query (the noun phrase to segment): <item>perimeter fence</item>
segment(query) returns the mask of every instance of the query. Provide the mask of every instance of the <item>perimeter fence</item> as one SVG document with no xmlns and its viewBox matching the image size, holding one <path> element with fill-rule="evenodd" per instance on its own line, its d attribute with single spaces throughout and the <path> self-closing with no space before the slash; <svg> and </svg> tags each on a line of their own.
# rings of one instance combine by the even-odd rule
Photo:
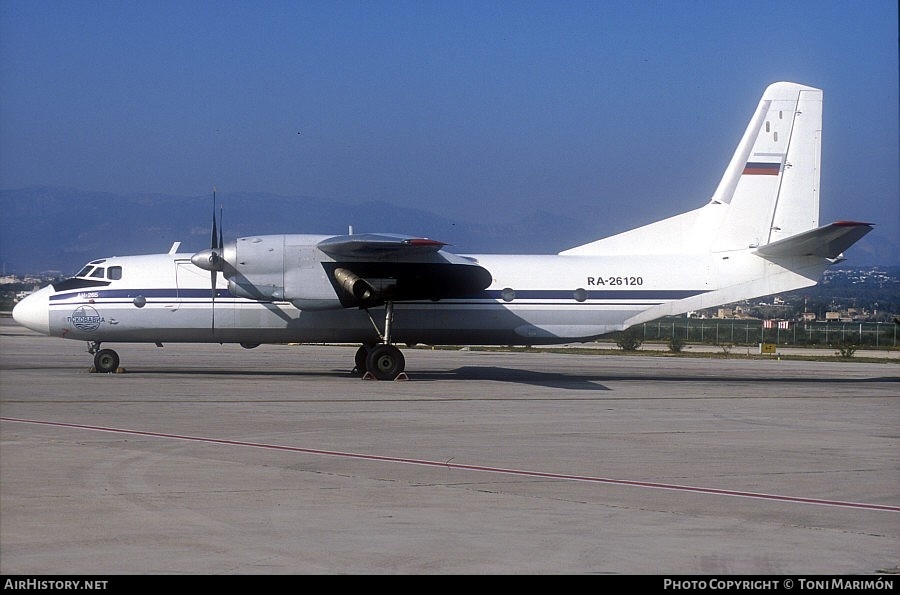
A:
<svg viewBox="0 0 900 595">
<path fill-rule="evenodd" d="M 679 342 L 719 345 L 753 345 L 764 343 L 791 346 L 831 346 L 841 344 L 852 344 L 869 348 L 893 349 L 900 345 L 900 325 L 888 322 L 848 322 L 826 321 L 819 322 L 769 321 L 754 319 L 705 319 L 668 317 L 633 327 L 643 342 L 669 342 L 674 339 Z"/>
</svg>

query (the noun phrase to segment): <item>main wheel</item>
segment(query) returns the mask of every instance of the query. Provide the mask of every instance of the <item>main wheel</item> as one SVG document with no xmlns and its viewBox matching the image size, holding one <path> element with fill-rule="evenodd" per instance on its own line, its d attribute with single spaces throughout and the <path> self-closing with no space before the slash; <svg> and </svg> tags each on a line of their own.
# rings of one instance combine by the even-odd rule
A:
<svg viewBox="0 0 900 595">
<path fill-rule="evenodd" d="M 401 351 L 393 345 L 388 345 L 380 344 L 375 346 L 370 350 L 366 359 L 366 368 L 377 380 L 393 380 L 405 370 L 405 359 Z"/>
<path fill-rule="evenodd" d="M 109 373 L 114 372 L 118 369 L 120 361 L 117 352 L 111 349 L 100 349 L 94 356 L 94 367 L 97 373 Z"/>
</svg>

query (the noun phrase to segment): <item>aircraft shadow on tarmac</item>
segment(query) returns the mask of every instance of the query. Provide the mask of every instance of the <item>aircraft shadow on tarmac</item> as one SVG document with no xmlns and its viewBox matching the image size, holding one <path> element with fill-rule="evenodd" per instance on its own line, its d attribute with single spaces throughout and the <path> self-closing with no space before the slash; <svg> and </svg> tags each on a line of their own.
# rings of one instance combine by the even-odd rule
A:
<svg viewBox="0 0 900 595">
<path fill-rule="evenodd" d="M 569 390 L 598 391 L 614 390 L 602 383 L 614 381 L 649 382 L 688 382 L 718 384 L 821 384 L 825 385 L 863 383 L 900 383 L 900 376 L 849 378 L 833 375 L 800 376 L 796 377 L 722 374 L 707 374 L 611 373 L 593 373 L 589 374 L 540 371 L 498 366 L 464 366 L 448 370 L 431 370 L 425 369 L 409 373 L 407 382 L 478 381 L 514 383 Z M 239 377 L 244 376 L 312 378 L 335 377 L 347 377 L 350 381 L 367 382 L 346 370 L 334 369 L 329 373 L 322 370 L 247 369 L 149 368 L 137 368 L 132 373 L 158 375 L 198 375 Z"/>
<path fill-rule="evenodd" d="M 526 384 L 551 388 L 557 388 L 569 390 L 587 390 L 591 391 L 604 390 L 612 390 L 598 383 L 605 379 L 599 375 L 590 375 L 539 371 L 493 366 L 466 366 L 445 371 L 423 371 L 411 373 L 410 381 L 489 381 Z"/>
<path fill-rule="evenodd" d="M 595 374 L 585 374 L 554 372 L 546 372 L 494 366 L 464 366 L 453 370 L 443 371 L 421 371 L 410 375 L 410 380 L 423 381 L 456 380 L 475 380 L 519 383 L 579 390 L 614 390 L 598 383 L 612 381 L 661 382 L 690 382 L 720 384 L 727 383 L 789 383 L 809 383 L 816 384 L 900 382 L 900 376 L 895 377 L 847 378 L 831 376 L 790 377 L 776 376 L 771 377 L 723 375 L 700 375 L 692 374 L 680 375 L 599 373 Z"/>
<path fill-rule="evenodd" d="M 537 371 L 491 366 L 466 366 L 455 369 L 436 371 L 427 369 L 409 373 L 407 380 L 397 382 L 476 381 L 489 381 L 525 384 L 571 390 L 588 390 L 593 391 L 610 389 L 598 383 L 610 379 L 599 375 L 592 375 Z M 159 368 L 135 368 L 128 368 L 124 373 L 138 375 L 184 375 L 220 377 L 293 377 L 299 380 L 304 378 L 345 377 L 351 381 L 362 382 L 369 382 L 346 370 L 334 369 L 329 373 L 318 370 L 291 370 L 277 369 L 267 370 L 246 368 L 240 369 Z"/>
</svg>

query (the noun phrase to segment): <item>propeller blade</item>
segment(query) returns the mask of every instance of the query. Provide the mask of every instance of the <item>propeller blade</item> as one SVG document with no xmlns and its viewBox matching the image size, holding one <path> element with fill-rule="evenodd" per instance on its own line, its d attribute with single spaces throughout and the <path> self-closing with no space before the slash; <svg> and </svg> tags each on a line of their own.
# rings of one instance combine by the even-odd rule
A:
<svg viewBox="0 0 900 595">
<path fill-rule="evenodd" d="M 217 230 L 217 225 L 215 213 L 216 205 L 216 197 L 215 190 L 214 188 L 213 197 L 212 227 L 212 233 L 210 245 L 210 248 L 214 250 L 217 248 L 220 236 Z"/>
<path fill-rule="evenodd" d="M 209 259 L 211 265 L 211 330 L 215 332 L 215 305 L 218 264 L 222 248 L 221 241 L 221 234 L 217 228 L 215 209 L 216 205 L 216 192 L 214 187 L 213 194 L 212 231 L 210 247 L 211 253 Z"/>
<path fill-rule="evenodd" d="M 220 256 L 222 253 L 224 248 L 223 237 L 223 232 L 224 228 L 222 224 L 222 217 L 223 207 L 220 205 L 219 222 L 218 249 Z"/>
<path fill-rule="evenodd" d="M 215 330 L 215 303 L 217 292 L 218 271 L 224 271 L 225 262 L 224 257 L 224 247 L 222 219 L 222 211 L 220 207 L 219 220 L 216 219 L 216 191 L 214 187 L 213 193 L 212 228 L 211 233 L 210 248 L 202 250 L 192 255 L 190 260 L 197 267 L 204 270 L 210 271 L 211 310 L 211 321 L 213 333 Z"/>
<path fill-rule="evenodd" d="M 217 272 L 214 268 L 211 272 L 211 329 L 215 332 L 215 300 L 216 296 Z"/>
</svg>

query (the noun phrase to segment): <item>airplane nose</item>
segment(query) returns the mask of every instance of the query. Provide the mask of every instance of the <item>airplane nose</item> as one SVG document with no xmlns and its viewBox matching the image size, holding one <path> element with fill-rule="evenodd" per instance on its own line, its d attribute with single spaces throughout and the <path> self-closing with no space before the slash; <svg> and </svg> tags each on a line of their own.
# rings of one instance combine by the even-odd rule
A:
<svg viewBox="0 0 900 595">
<path fill-rule="evenodd" d="M 52 286 L 47 286 L 28 296 L 27 296 L 14 306 L 12 316 L 17 323 L 25 327 L 45 335 L 50 335 L 49 322 L 49 297 L 53 290 Z"/>
</svg>

